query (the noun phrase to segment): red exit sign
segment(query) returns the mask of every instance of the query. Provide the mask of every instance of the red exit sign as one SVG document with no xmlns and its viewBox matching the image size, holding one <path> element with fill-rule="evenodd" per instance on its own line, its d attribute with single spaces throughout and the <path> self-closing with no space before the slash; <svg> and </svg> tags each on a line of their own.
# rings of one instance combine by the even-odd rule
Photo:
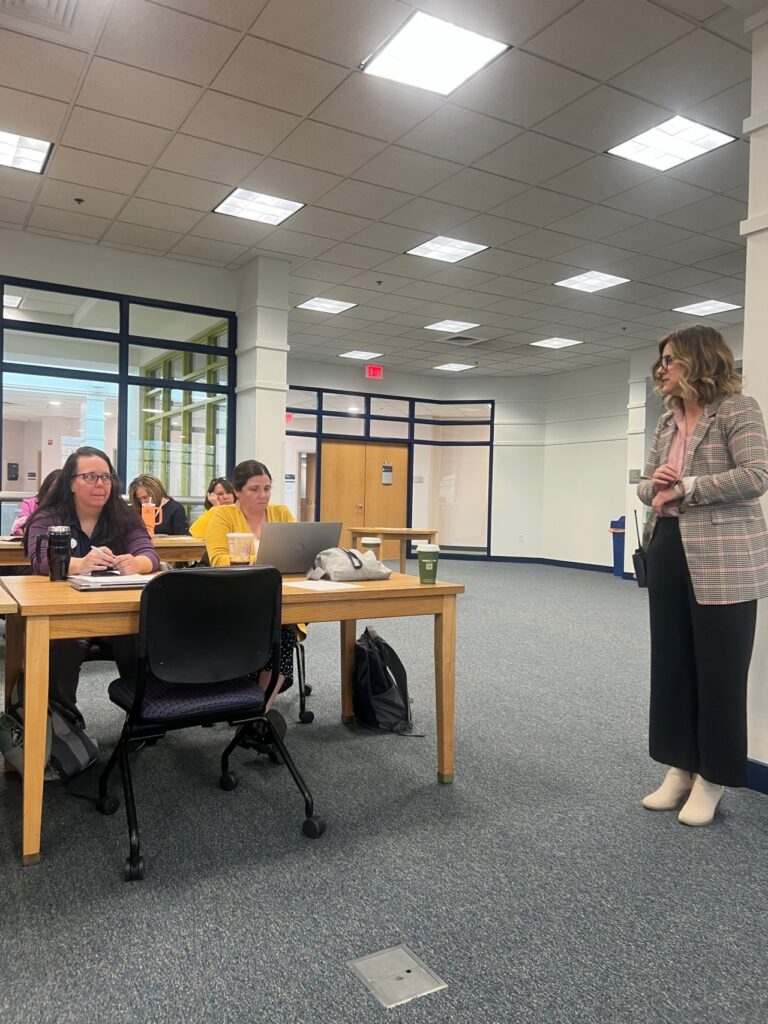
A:
<svg viewBox="0 0 768 1024">
<path fill-rule="evenodd" d="M 383 379 L 383 366 L 378 364 L 368 364 L 365 368 L 365 375 L 366 379 L 380 380 Z"/>
</svg>

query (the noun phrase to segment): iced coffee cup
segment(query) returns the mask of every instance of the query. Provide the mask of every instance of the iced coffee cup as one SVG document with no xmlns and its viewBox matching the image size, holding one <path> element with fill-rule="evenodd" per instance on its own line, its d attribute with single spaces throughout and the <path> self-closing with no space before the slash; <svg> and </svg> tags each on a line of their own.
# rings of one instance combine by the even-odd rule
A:
<svg viewBox="0 0 768 1024">
<path fill-rule="evenodd" d="M 254 536 L 250 533 L 227 533 L 227 540 L 231 565 L 246 565 L 253 562 L 254 552 Z"/>
</svg>

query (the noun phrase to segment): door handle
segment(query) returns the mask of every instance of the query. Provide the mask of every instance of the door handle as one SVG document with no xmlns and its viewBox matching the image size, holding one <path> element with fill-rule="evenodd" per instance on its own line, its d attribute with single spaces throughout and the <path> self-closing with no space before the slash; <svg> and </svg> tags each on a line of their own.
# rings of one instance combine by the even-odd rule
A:
<svg viewBox="0 0 768 1024">
<path fill-rule="evenodd" d="M 361 504 L 356 504 L 355 507 L 357 509 L 363 509 L 365 505 Z"/>
</svg>

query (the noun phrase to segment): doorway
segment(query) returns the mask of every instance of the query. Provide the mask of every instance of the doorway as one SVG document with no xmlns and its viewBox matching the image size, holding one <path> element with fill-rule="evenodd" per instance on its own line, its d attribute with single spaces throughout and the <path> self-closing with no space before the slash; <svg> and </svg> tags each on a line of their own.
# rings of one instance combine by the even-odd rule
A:
<svg viewBox="0 0 768 1024">
<path fill-rule="evenodd" d="M 298 455 L 297 477 L 299 485 L 298 492 L 298 522 L 314 522 L 316 518 L 315 513 L 316 467 L 316 455 L 314 451 L 300 451 Z"/>
<path fill-rule="evenodd" d="M 408 445 L 388 442 L 372 442 L 323 440 L 321 449 L 322 457 L 320 518 L 325 521 L 340 520 L 343 524 L 341 544 L 349 545 L 348 529 L 366 526 L 377 527 L 405 527 L 407 522 L 408 466 Z M 380 558 L 397 558 L 399 554 L 399 541 L 384 541 Z"/>
</svg>

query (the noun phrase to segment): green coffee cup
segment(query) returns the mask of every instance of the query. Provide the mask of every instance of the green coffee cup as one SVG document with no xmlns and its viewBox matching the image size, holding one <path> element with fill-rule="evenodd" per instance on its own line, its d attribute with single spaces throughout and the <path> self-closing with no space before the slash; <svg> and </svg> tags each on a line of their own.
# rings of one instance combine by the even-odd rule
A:
<svg viewBox="0 0 768 1024">
<path fill-rule="evenodd" d="M 437 567 L 440 549 L 438 545 L 434 544 L 420 544 L 417 551 L 419 570 L 419 576 L 421 584 L 435 584 L 437 576 Z"/>
</svg>

